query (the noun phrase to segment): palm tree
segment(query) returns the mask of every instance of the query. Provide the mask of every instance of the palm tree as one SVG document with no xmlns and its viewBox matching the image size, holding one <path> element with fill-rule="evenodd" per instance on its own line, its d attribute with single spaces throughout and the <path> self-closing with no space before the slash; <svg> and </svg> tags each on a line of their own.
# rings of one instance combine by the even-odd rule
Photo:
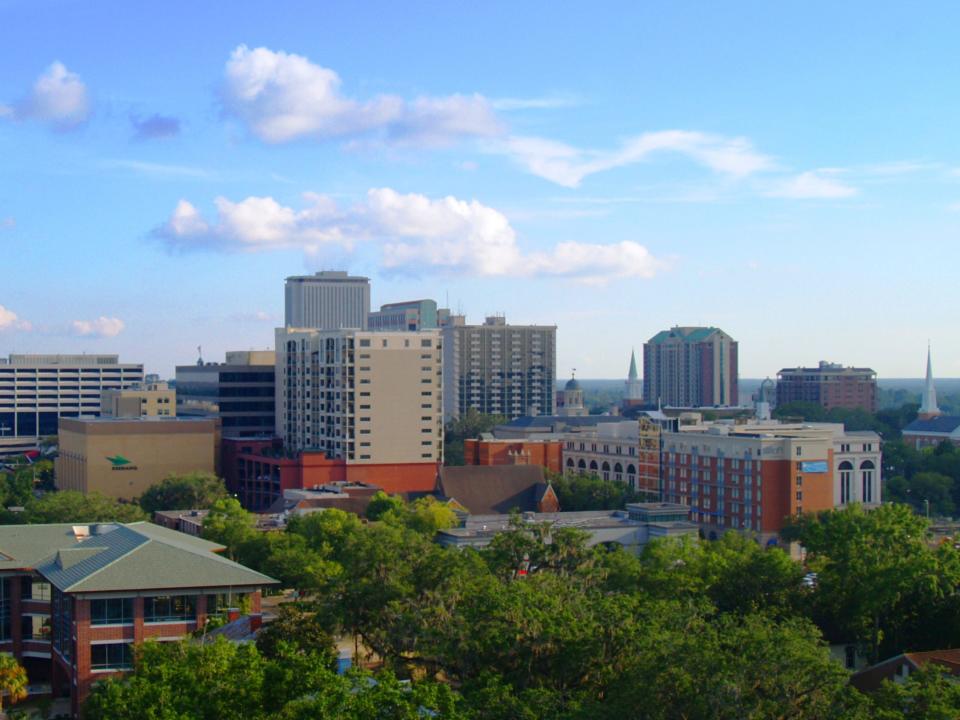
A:
<svg viewBox="0 0 960 720">
<path fill-rule="evenodd" d="M 11 704 L 27 697 L 27 691 L 28 677 L 25 669 L 14 657 L 7 655 L 0 655 L 0 713 L 3 713 L 3 695 L 9 695 Z"/>
</svg>

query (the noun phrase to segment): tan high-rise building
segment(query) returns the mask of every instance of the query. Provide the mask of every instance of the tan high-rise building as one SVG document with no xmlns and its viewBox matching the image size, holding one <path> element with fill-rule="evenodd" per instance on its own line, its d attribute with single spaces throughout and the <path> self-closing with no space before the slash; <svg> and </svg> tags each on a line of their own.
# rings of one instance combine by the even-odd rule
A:
<svg viewBox="0 0 960 720">
<path fill-rule="evenodd" d="M 176 416 L 176 391 L 170 388 L 166 382 L 155 382 L 136 384 L 124 389 L 105 389 L 101 396 L 101 417 L 138 417 L 142 416 L 151 417 Z"/>
<path fill-rule="evenodd" d="M 288 328 L 276 330 L 276 428 L 287 449 L 295 451 L 318 450 L 347 464 L 348 480 L 376 482 L 379 473 L 410 476 L 412 485 L 432 485 L 443 447 L 442 386 L 442 352 L 439 331 L 381 332 L 355 330 L 328 331 Z"/>
<path fill-rule="evenodd" d="M 58 489 L 100 493 L 111 497 L 132 500 L 140 496 L 153 484 L 159 482 L 168 475 L 195 472 L 216 472 L 219 432 L 216 419 L 149 417 L 127 418 L 101 418 L 64 418 L 60 421 L 58 457 L 56 461 L 56 484 Z"/>
</svg>

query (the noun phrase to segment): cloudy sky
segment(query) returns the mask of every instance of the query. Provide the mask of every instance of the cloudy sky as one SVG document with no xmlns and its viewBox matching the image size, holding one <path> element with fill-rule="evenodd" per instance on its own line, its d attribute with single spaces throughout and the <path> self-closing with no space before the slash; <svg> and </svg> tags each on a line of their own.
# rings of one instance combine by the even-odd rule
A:
<svg viewBox="0 0 960 720">
<path fill-rule="evenodd" d="M 374 304 L 431 296 L 476 320 L 498 311 L 514 322 L 558 324 L 558 375 L 624 377 L 631 347 L 672 324 L 716 324 L 740 341 L 741 375 L 752 378 L 823 359 L 873 367 L 884 377 L 920 376 L 929 338 L 939 376 L 960 376 L 960 340 L 955 319 L 960 230 L 960 54 L 955 46 L 960 4 L 720 2 L 545 4 L 538 3 L 344 3 L 310 2 L 154 3 L 0 0 L 0 352 L 114 352 L 164 374 L 197 356 L 220 360 L 224 350 L 267 347 L 282 316 L 283 277 L 336 267 L 371 276 Z"/>
</svg>

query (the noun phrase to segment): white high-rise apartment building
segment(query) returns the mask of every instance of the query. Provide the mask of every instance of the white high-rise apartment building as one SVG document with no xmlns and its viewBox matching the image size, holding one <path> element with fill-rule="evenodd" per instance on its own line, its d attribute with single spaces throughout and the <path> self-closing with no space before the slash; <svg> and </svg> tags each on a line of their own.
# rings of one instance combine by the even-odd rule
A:
<svg viewBox="0 0 960 720">
<path fill-rule="evenodd" d="M 370 286 L 368 277 L 350 276 L 344 271 L 321 271 L 313 275 L 287 277 L 285 288 L 285 328 L 306 328 L 326 330 L 353 329 L 367 330 L 368 317 L 370 310 Z"/>
<path fill-rule="evenodd" d="M 442 351 L 439 331 L 373 331 L 351 330 L 327 331 L 293 328 L 276 329 L 276 429 L 286 448 L 293 451 L 320 450 L 329 458 L 344 460 L 348 466 L 362 465 L 381 466 L 422 465 L 427 476 L 435 474 L 435 464 L 442 459 L 443 437 L 442 392 Z"/>
<path fill-rule="evenodd" d="M 57 435 L 59 417 L 99 416 L 101 411 L 102 392 L 109 389 L 120 390 L 144 382 L 143 364 L 121 364 L 117 355 L 11 355 L 6 359 L 0 358 L 0 455 L 17 454 L 36 448 L 41 437 Z"/>
</svg>

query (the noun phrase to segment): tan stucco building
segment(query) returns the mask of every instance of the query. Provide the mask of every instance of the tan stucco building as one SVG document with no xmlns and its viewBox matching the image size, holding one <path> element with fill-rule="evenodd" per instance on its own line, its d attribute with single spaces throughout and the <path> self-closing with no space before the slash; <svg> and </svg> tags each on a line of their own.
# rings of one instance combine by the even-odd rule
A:
<svg viewBox="0 0 960 720">
<path fill-rule="evenodd" d="M 101 416 L 110 417 L 126 417 L 133 418 L 141 416 L 176 416 L 176 391 L 170 388 L 166 381 L 136 384 L 128 388 L 103 390 L 101 396 Z"/>
<path fill-rule="evenodd" d="M 174 473 L 215 472 L 219 441 L 219 430 L 216 419 L 193 418 L 141 417 L 137 418 L 61 418 L 59 432 L 59 456 L 56 461 L 56 482 L 58 489 L 100 493 L 110 497 L 133 500 L 153 484 Z"/>
</svg>

